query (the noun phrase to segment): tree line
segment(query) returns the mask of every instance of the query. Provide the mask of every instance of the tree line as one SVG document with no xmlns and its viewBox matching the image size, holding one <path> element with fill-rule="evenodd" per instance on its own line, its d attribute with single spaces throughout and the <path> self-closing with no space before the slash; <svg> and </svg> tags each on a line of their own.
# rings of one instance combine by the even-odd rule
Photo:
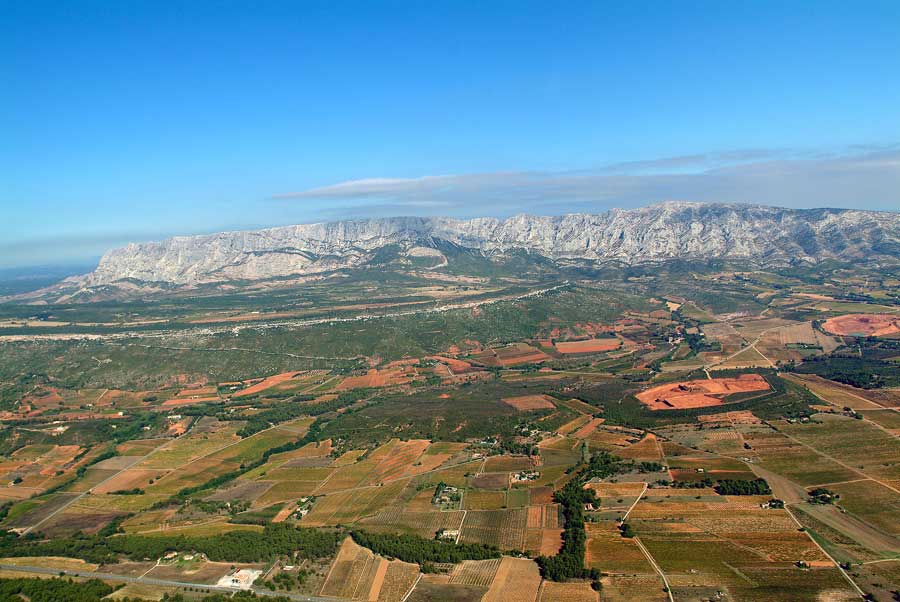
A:
<svg viewBox="0 0 900 602">
<path fill-rule="evenodd" d="M 0 578 L 0 602 L 21 602 L 25 600 L 32 602 L 100 602 L 117 589 L 98 579 L 78 581 L 53 577 L 48 579 L 40 578 Z M 198 598 L 190 598 L 195 602 L 231 602 L 257 600 L 264 599 L 249 591 L 241 591 L 233 594 L 213 594 Z M 186 602 L 186 598 L 180 593 L 173 594 L 165 593 L 161 602 Z M 283 596 L 268 596 L 264 598 L 267 602 L 290 602 L 290 598 Z M 122 602 L 141 602 L 140 598 L 118 598 Z"/>
<path fill-rule="evenodd" d="M 266 429 L 272 426 L 304 416 L 318 416 L 338 410 L 357 401 L 357 395 L 342 394 L 335 399 L 314 404 L 305 403 L 313 400 L 315 397 L 311 395 L 299 395 L 286 402 L 259 412 L 248 418 L 242 416 L 228 415 L 228 419 L 247 419 L 246 425 L 237 432 L 240 437 L 244 438 Z"/>
<path fill-rule="evenodd" d="M 25 599 L 34 602 L 98 602 L 113 592 L 114 588 L 97 579 L 80 582 L 76 582 L 70 579 L 15 578 L 11 579 L 3 578 L 0 582 L 0 602 L 20 602 Z"/>
<path fill-rule="evenodd" d="M 208 536 L 158 536 L 120 535 L 108 537 L 82 535 L 50 540 L 31 534 L 20 537 L 6 531 L 0 541 L 0 556 L 11 557 L 34 556 L 64 556 L 101 564 L 117 563 L 121 557 L 136 561 L 159 558 L 171 551 L 203 553 L 212 561 L 233 562 L 265 562 L 278 556 L 291 555 L 307 559 L 327 558 L 334 554 L 342 536 L 339 532 L 295 527 L 286 523 L 269 524 L 261 531 L 234 531 Z"/>
<path fill-rule="evenodd" d="M 459 544 L 454 542 L 423 538 L 416 535 L 404 534 L 372 533 L 355 529 L 350 534 L 356 543 L 383 556 L 417 564 L 424 567 L 438 563 L 457 563 L 466 560 L 483 560 L 501 557 L 501 551 L 495 547 L 482 544 Z"/>
<path fill-rule="evenodd" d="M 598 504 L 599 500 L 593 490 L 584 488 L 584 484 L 592 478 L 605 478 L 631 468 L 632 464 L 623 462 L 617 457 L 607 452 L 599 452 L 592 455 L 589 460 L 565 486 L 554 493 L 554 500 L 561 505 L 565 522 L 562 545 L 556 556 L 541 556 L 536 559 L 543 577 L 553 581 L 562 581 L 574 578 L 591 579 L 598 585 L 600 575 L 597 569 L 584 567 L 586 543 L 584 508 L 586 504 Z"/>
<path fill-rule="evenodd" d="M 763 478 L 751 480 L 717 480 L 715 487 L 715 491 L 721 495 L 767 495 L 772 493 L 771 489 L 768 484 Z"/>
<path fill-rule="evenodd" d="M 183 488 L 171 497 L 154 504 L 151 508 L 156 509 L 182 503 L 190 497 L 200 492 L 217 488 L 237 478 L 243 474 L 264 465 L 271 456 L 298 449 L 310 443 L 319 441 L 323 425 L 329 421 L 321 414 L 310 426 L 305 436 L 295 441 L 286 443 L 267 449 L 258 460 L 250 463 L 241 464 L 239 468 L 215 477 L 199 485 Z"/>
</svg>

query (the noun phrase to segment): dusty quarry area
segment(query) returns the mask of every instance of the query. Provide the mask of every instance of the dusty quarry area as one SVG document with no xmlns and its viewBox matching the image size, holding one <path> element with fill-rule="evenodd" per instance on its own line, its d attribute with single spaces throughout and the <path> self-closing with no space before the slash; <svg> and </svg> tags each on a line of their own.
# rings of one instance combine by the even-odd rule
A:
<svg viewBox="0 0 900 602">
<path fill-rule="evenodd" d="M 889 314 L 849 314 L 828 319 L 822 324 L 822 328 L 830 333 L 843 336 L 886 336 L 900 333 L 900 316 Z"/>
<path fill-rule="evenodd" d="M 669 383 L 648 389 L 635 396 L 652 410 L 664 410 L 687 409 L 722 405 L 724 397 L 737 393 L 770 390 L 768 382 L 761 376 L 757 374 L 744 374 L 734 378 L 720 378 Z"/>
</svg>

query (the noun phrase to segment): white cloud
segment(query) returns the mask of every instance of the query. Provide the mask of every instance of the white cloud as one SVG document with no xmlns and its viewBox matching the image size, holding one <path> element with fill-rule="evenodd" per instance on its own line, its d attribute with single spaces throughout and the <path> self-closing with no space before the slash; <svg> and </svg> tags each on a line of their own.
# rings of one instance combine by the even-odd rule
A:
<svg viewBox="0 0 900 602">
<path fill-rule="evenodd" d="M 499 215 L 527 211 L 558 213 L 574 211 L 599 211 L 613 206 L 629 207 L 676 199 L 712 202 L 746 202 L 799 208 L 840 207 L 900 210 L 900 147 L 858 146 L 835 154 L 790 151 L 748 150 L 682 156 L 613 164 L 590 170 L 563 172 L 519 171 L 426 176 L 415 178 L 375 178 L 355 180 L 292 193 L 280 194 L 275 198 L 331 201 L 329 213 L 336 216 L 400 213 L 462 215 Z"/>
</svg>

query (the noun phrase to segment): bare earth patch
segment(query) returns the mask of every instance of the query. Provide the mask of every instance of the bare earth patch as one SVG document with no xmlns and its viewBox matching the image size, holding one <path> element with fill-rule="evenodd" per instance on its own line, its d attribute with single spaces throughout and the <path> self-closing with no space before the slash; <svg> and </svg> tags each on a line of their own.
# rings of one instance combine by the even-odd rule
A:
<svg viewBox="0 0 900 602">
<path fill-rule="evenodd" d="M 900 317 L 892 314 L 849 314 L 828 319 L 822 324 L 822 328 L 830 333 L 843 336 L 885 336 L 900 333 Z"/>
<path fill-rule="evenodd" d="M 578 341 L 557 342 L 555 345 L 557 351 L 564 354 L 600 353 L 601 352 L 611 351 L 619 348 L 621 344 L 620 340 L 616 338 L 606 338 L 602 339 L 590 339 Z"/>
<path fill-rule="evenodd" d="M 738 393 L 769 390 L 769 384 L 762 376 L 755 374 L 743 374 L 735 378 L 721 378 L 680 382 L 661 385 L 644 391 L 636 395 L 637 399 L 653 410 L 688 409 L 721 405 L 725 396 Z"/>
<path fill-rule="evenodd" d="M 529 411 L 541 409 L 552 409 L 556 407 L 548 396 L 542 395 L 524 395 L 526 396 L 507 397 L 502 399 L 503 402 L 519 411 Z"/>
</svg>

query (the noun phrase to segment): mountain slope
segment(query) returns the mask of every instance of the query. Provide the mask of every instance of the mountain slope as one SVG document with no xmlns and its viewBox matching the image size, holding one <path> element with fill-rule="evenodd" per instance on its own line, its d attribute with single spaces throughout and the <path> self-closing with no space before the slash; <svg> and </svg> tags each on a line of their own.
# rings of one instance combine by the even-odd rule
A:
<svg viewBox="0 0 900 602">
<path fill-rule="evenodd" d="M 582 261 L 633 264 L 678 259 L 732 258 L 764 262 L 816 262 L 828 259 L 853 260 L 900 260 L 900 214 L 836 209 L 795 210 L 763 206 L 686 203 L 666 203 L 633 210 L 612 210 L 598 215 L 576 214 L 554 217 L 520 215 L 504 220 L 483 217 L 470 220 L 407 217 L 344 221 L 175 238 L 160 242 L 133 244 L 106 253 L 93 273 L 67 280 L 67 286 L 94 287 L 125 281 L 181 286 L 319 274 L 368 265 L 387 246 L 409 257 L 441 256 L 436 249 L 447 243 L 477 252 L 492 260 L 514 252 L 528 252 L 556 262 Z"/>
</svg>

